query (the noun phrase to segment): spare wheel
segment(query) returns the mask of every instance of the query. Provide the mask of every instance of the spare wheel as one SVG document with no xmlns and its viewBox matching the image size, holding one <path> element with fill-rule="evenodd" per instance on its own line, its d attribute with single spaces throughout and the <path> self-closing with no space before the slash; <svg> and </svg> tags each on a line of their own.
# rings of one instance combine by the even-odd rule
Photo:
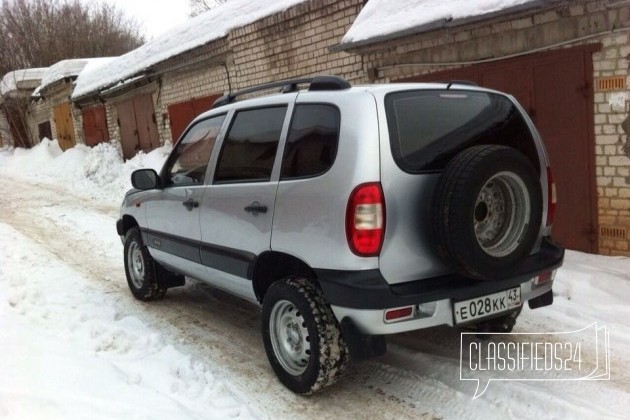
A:
<svg viewBox="0 0 630 420">
<path fill-rule="evenodd" d="M 542 219 L 542 195 L 538 173 L 527 157 L 513 148 L 496 145 L 481 145 L 469 148 L 456 155 L 446 166 L 437 184 L 432 203 L 432 222 L 438 253 L 456 271 L 467 276 L 485 280 L 500 279 L 510 275 L 511 270 L 529 255 L 537 239 Z"/>
</svg>

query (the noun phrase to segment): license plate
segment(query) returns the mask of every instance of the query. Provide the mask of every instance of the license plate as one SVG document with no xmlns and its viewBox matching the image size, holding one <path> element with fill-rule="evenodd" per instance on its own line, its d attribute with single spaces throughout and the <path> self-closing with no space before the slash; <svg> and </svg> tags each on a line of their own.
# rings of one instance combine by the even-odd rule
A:
<svg viewBox="0 0 630 420">
<path fill-rule="evenodd" d="M 521 301 L 520 286 L 510 289 L 492 294 L 454 303 L 455 324 L 458 324 L 467 322 L 492 315 L 508 311 L 521 306 Z"/>
</svg>

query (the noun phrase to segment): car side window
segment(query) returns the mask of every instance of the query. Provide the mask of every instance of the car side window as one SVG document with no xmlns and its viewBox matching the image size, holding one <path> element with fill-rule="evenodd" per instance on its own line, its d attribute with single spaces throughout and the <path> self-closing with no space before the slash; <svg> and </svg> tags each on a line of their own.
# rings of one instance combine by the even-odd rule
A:
<svg viewBox="0 0 630 420">
<path fill-rule="evenodd" d="M 301 104 L 296 106 L 284 151 L 281 174 L 281 180 L 310 177 L 321 175 L 331 167 L 336 157 L 340 123 L 340 112 L 335 106 L 323 104 Z"/>
<path fill-rule="evenodd" d="M 278 106 L 276 107 L 260 108 L 240 111 L 236 113 L 229 131 L 223 144 L 214 179 L 214 183 L 246 182 L 260 182 L 269 181 L 273 167 L 278 144 L 287 110 L 287 106 Z"/>
<path fill-rule="evenodd" d="M 220 129 L 226 115 L 221 115 L 200 121 L 189 129 L 184 136 L 177 144 L 165 173 L 167 186 L 188 185 L 195 185 L 203 183 L 210 156 Z"/>
</svg>

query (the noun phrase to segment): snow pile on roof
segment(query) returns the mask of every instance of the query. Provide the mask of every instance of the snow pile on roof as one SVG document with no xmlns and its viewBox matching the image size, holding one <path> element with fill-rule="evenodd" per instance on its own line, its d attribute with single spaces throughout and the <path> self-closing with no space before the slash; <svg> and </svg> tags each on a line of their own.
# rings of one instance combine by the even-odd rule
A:
<svg viewBox="0 0 630 420">
<path fill-rule="evenodd" d="M 111 62 L 115 57 L 105 57 L 101 58 L 77 59 L 62 60 L 56 63 L 47 69 L 41 80 L 39 87 L 33 92 L 34 97 L 38 95 L 40 91 L 57 82 L 65 78 L 78 76 L 84 69 L 94 68 Z"/>
<path fill-rule="evenodd" d="M 342 39 L 341 44 L 348 44 L 371 40 L 371 39 L 405 32 L 431 23 L 444 22 L 476 16 L 480 16 L 522 5 L 537 0 L 370 0 L 362 10 L 352 26 Z"/>
<path fill-rule="evenodd" d="M 84 71 L 79 75 L 72 98 L 77 99 L 99 90 L 113 86 L 121 82 L 138 75 L 156 64 L 225 36 L 232 30 L 254 22 L 268 16 L 282 11 L 307 0 L 232 0 L 195 17 L 161 36 L 126 54 L 122 55 L 106 66 L 101 67 L 92 71 Z"/>
<path fill-rule="evenodd" d="M 121 202 L 125 192 L 132 188 L 130 181 L 131 174 L 134 170 L 142 168 L 152 168 L 159 172 L 172 147 L 164 146 L 147 153 L 140 152 L 134 158 L 124 162 L 121 151 L 118 147 L 110 143 L 102 143 L 92 148 L 79 144 L 63 153 L 56 142 L 43 138 L 42 142 L 30 149 L 17 148 L 13 150 L 6 150 L 0 153 L 0 174 L 5 173 L 16 177 L 33 179 L 52 184 L 60 183 L 74 191 L 84 191 L 93 199 L 117 203 Z"/>
<path fill-rule="evenodd" d="M 23 69 L 10 72 L 5 75 L 0 83 L 0 94 L 5 95 L 6 93 L 14 91 L 18 89 L 18 84 L 32 81 L 37 82 L 41 80 L 48 68 L 32 68 L 30 69 Z"/>
</svg>

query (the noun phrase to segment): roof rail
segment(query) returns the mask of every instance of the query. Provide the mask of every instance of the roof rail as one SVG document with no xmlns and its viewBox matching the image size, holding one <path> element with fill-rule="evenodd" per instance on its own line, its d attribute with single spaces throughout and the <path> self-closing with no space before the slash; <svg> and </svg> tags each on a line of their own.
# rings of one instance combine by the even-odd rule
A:
<svg viewBox="0 0 630 420">
<path fill-rule="evenodd" d="M 229 104 L 235 101 L 238 96 L 276 88 L 281 88 L 281 93 L 288 93 L 298 91 L 298 85 L 309 84 L 309 91 L 326 91 L 343 90 L 352 87 L 344 78 L 337 76 L 315 76 L 317 77 L 307 78 L 292 79 L 264 84 L 248 88 L 232 93 L 223 96 L 217 99 L 212 106 L 213 109 Z"/>
</svg>

